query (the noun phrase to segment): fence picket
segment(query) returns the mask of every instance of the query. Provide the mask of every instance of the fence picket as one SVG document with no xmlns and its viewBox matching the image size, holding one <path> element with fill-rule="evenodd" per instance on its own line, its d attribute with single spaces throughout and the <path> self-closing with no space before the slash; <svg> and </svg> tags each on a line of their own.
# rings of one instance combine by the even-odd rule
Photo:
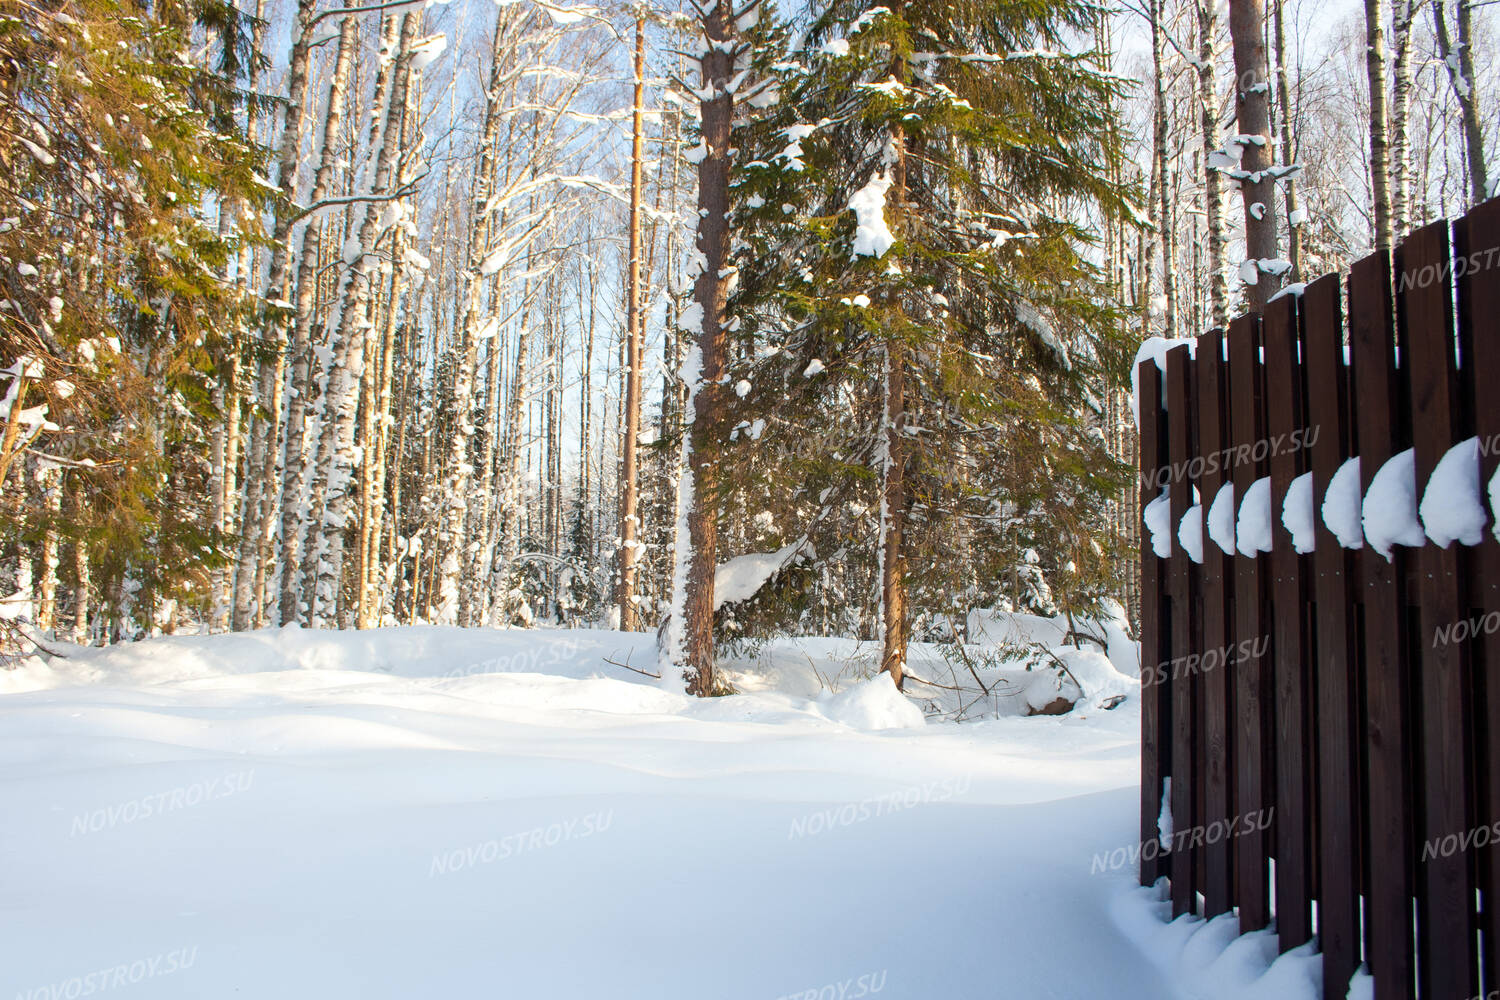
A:
<svg viewBox="0 0 1500 1000">
<path fill-rule="evenodd" d="M 1318 935 L 1323 955 L 1324 980 L 1331 995 L 1338 995 L 1360 963 L 1360 865 L 1363 846 L 1360 831 L 1362 731 L 1360 726 L 1358 676 L 1352 661 L 1356 619 L 1350 569 L 1351 557 L 1321 516 L 1321 504 L 1332 476 L 1354 452 L 1346 368 L 1343 360 L 1342 285 L 1337 275 L 1329 275 L 1307 287 L 1302 302 L 1305 321 L 1304 355 L 1307 374 L 1308 428 L 1316 431 L 1310 451 L 1316 513 L 1313 592 L 1315 612 L 1311 662 L 1315 665 L 1318 731 L 1318 862 L 1319 866 Z"/>
<path fill-rule="evenodd" d="M 1187 343 L 1166 353 L 1166 374 L 1172 550 L 1168 572 L 1168 591 L 1172 609 L 1170 662 L 1174 669 L 1199 648 L 1198 614 L 1194 613 L 1197 599 L 1197 568 L 1176 536 L 1178 527 L 1192 502 L 1192 482 L 1183 475 L 1194 454 L 1194 421 L 1183 416 L 1191 412 L 1191 356 Z M 1196 743 L 1199 724 L 1195 695 L 1198 685 L 1192 671 L 1183 671 L 1172 679 L 1172 765 L 1171 806 L 1174 831 L 1191 832 L 1199 827 L 1199 759 Z M 1175 838 L 1170 860 L 1173 914 L 1180 915 L 1196 911 L 1198 839 L 1189 835 Z"/>
<path fill-rule="evenodd" d="M 1469 804 L 1470 779 L 1468 753 L 1471 729 L 1466 694 L 1469 689 L 1469 642 L 1451 642 L 1451 626 L 1461 620 L 1468 608 L 1462 586 L 1464 546 L 1426 544 L 1415 555 L 1420 629 L 1412 663 L 1418 722 L 1416 734 L 1421 772 L 1420 837 L 1423 848 L 1416 867 L 1416 880 L 1422 997 L 1437 1000 L 1464 1000 L 1477 994 L 1478 979 L 1471 869 L 1475 852 L 1431 849 L 1450 834 L 1464 839 L 1475 823 Z M 1452 445 L 1470 436 L 1464 427 L 1455 364 L 1448 226 L 1445 220 L 1417 230 L 1398 249 L 1397 302 L 1403 344 L 1402 365 L 1409 377 L 1417 500 L 1433 471 Z"/>
<path fill-rule="evenodd" d="M 1205 824 L 1228 823 L 1232 815 L 1231 755 L 1233 704 L 1228 666 L 1215 655 L 1212 664 L 1206 664 L 1201 677 L 1203 794 L 1201 818 Z M 1230 443 L 1227 422 L 1227 378 L 1223 359 L 1224 333 L 1218 329 L 1200 337 L 1195 366 L 1197 375 L 1195 416 L 1199 429 L 1199 454 L 1205 458 L 1197 484 L 1205 514 L 1228 477 L 1222 457 Z M 1203 652 L 1229 650 L 1233 645 L 1233 610 L 1230 601 L 1234 560 L 1209 539 L 1205 527 L 1201 573 L 1202 647 Z M 1230 837 L 1205 838 L 1204 855 L 1204 916 L 1210 918 L 1229 911 L 1234 904 Z"/>
<path fill-rule="evenodd" d="M 1312 938 L 1312 831 L 1311 789 L 1315 786 L 1315 757 L 1308 752 L 1312 731 L 1307 618 L 1309 601 L 1302 556 L 1297 553 L 1281 516 L 1290 485 L 1305 470 L 1305 451 L 1295 443 L 1306 428 L 1302 379 L 1300 323 L 1296 297 L 1284 296 L 1268 305 L 1263 322 L 1273 549 L 1270 555 L 1272 656 L 1269 664 L 1275 694 L 1276 794 L 1275 849 L 1276 919 L 1281 950 L 1286 951 Z"/>
<path fill-rule="evenodd" d="M 1145 849 L 1161 836 L 1158 824 L 1163 798 L 1163 780 L 1170 772 L 1171 743 L 1169 737 L 1171 720 L 1170 677 L 1142 689 L 1141 863 L 1139 877 L 1142 885 L 1152 885 L 1166 870 L 1158 851 Z M 1138 397 L 1142 478 L 1141 511 L 1157 496 L 1156 474 L 1166 463 L 1165 431 L 1167 418 L 1160 405 L 1162 376 L 1155 363 L 1145 362 L 1138 375 Z M 1165 564 L 1154 555 L 1150 533 L 1141 531 L 1141 661 L 1144 673 L 1148 666 L 1167 662 L 1169 624 L 1164 593 Z"/>
<path fill-rule="evenodd" d="M 1480 440 L 1480 487 L 1487 486 L 1500 468 L 1500 394 L 1489 389 L 1500 381 L 1500 247 L 1500 201 L 1490 201 L 1456 222 L 1454 227 L 1455 259 L 1466 262 L 1458 273 L 1458 303 L 1463 369 L 1476 433 Z M 1478 824 L 1500 821 L 1500 631 L 1488 625 L 1500 611 L 1500 543 L 1493 532 L 1493 512 L 1480 544 L 1473 551 L 1469 576 L 1471 620 L 1481 622 L 1480 635 L 1473 637 L 1473 678 L 1480 694 L 1472 700 L 1476 716 L 1475 767 L 1480 777 L 1477 783 Z M 1480 936 L 1484 979 L 1479 996 L 1500 991 L 1500 845 L 1479 852 L 1477 877 L 1481 892 Z"/>
<path fill-rule="evenodd" d="M 1234 676 L 1236 705 L 1234 756 L 1236 768 L 1236 803 L 1238 815 L 1247 818 L 1235 835 L 1236 889 L 1241 933 L 1266 927 L 1270 920 L 1267 859 L 1270 839 L 1265 816 L 1274 824 L 1274 808 L 1270 689 L 1264 656 L 1237 656 L 1229 668 Z M 1264 437 L 1265 416 L 1258 316 L 1246 316 L 1232 322 L 1228 336 L 1232 435 L 1238 447 L 1251 446 Z M 1242 650 L 1248 641 L 1252 650 L 1263 647 L 1266 634 L 1263 557 L 1247 557 L 1241 553 L 1235 557 L 1234 595 L 1235 631 Z M 1237 505 L 1242 503 L 1251 485 L 1260 477 L 1262 464 L 1238 452 L 1232 475 Z"/>
</svg>

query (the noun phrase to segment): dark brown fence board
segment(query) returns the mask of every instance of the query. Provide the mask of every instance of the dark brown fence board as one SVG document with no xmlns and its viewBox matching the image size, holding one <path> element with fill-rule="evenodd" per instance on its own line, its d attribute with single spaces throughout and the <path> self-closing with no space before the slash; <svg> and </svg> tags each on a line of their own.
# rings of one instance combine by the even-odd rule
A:
<svg viewBox="0 0 1500 1000">
<path fill-rule="evenodd" d="M 1464 370 L 1469 383 L 1475 432 L 1480 440 L 1480 484 L 1486 488 L 1500 465 L 1500 371 L 1500 201 L 1492 201 L 1475 209 L 1454 226 L 1455 258 L 1465 261 L 1461 268 L 1457 266 L 1459 327 L 1468 334 L 1463 345 Z M 1476 752 L 1478 824 L 1500 821 L 1500 636 L 1489 625 L 1491 613 L 1500 612 L 1500 544 L 1493 533 L 1493 513 L 1480 544 L 1475 548 L 1469 580 L 1472 614 L 1485 625 L 1474 644 L 1474 659 L 1470 666 L 1480 695 L 1473 701 L 1476 714 Z M 1477 876 L 1481 892 L 1482 996 L 1500 990 L 1500 845 L 1479 851 Z"/>
<path fill-rule="evenodd" d="M 1170 679 L 1142 688 L 1141 882 L 1149 886 L 1165 873 L 1165 865 L 1155 849 L 1146 848 L 1159 838 L 1158 820 L 1161 809 L 1164 777 L 1169 772 Z M 1157 470 L 1166 465 L 1165 416 L 1160 409 L 1161 373 L 1153 362 L 1143 363 L 1138 373 L 1141 467 L 1143 471 L 1141 511 L 1159 494 L 1154 480 Z M 1167 645 L 1163 585 L 1166 565 L 1154 553 L 1149 532 L 1141 530 L 1141 669 L 1164 662 Z"/>
<path fill-rule="evenodd" d="M 1350 556 L 1321 518 L 1321 504 L 1331 478 L 1354 452 L 1349 418 L 1347 375 L 1343 360 L 1342 286 L 1338 275 L 1329 275 L 1309 285 L 1303 296 L 1310 464 L 1313 472 L 1317 541 L 1313 559 L 1315 623 L 1312 657 L 1315 665 L 1318 726 L 1319 879 L 1318 934 L 1323 957 L 1324 981 L 1331 996 L 1339 993 L 1361 961 L 1360 922 L 1360 735 L 1357 682 L 1352 656 L 1355 622 L 1350 577 Z"/>
<path fill-rule="evenodd" d="M 1463 839 L 1473 827 L 1468 756 L 1470 729 L 1467 706 L 1469 642 L 1441 641 L 1448 628 L 1467 617 L 1468 608 L 1462 585 L 1463 546 L 1454 542 L 1444 549 L 1429 543 L 1415 553 L 1420 627 L 1413 687 L 1419 693 L 1417 739 L 1422 780 L 1420 843 L 1433 846 L 1450 835 Z M 1398 251 L 1397 298 L 1403 345 L 1402 365 L 1409 378 L 1417 495 L 1419 502 L 1432 471 L 1454 443 L 1469 436 L 1464 430 L 1455 367 L 1455 337 L 1452 326 L 1448 223 L 1439 221 L 1412 234 Z M 1418 919 L 1422 997 L 1438 1000 L 1464 1000 L 1478 993 L 1471 850 L 1441 851 L 1424 847 L 1417 864 Z"/>
<path fill-rule="evenodd" d="M 1227 419 L 1227 380 L 1223 357 L 1223 332 L 1215 330 L 1199 338 L 1196 360 L 1196 408 L 1202 473 L 1197 483 L 1205 516 L 1220 488 L 1229 479 L 1222 456 L 1230 442 Z M 1203 671 L 1200 682 L 1202 714 L 1200 763 L 1203 777 L 1202 821 L 1206 824 L 1227 823 L 1232 815 L 1230 760 L 1232 697 L 1228 668 L 1215 657 L 1215 663 Z M 1205 525 L 1201 574 L 1202 651 L 1222 650 L 1232 646 L 1233 609 L 1229 602 L 1234 560 L 1208 538 Z M 1233 905 L 1231 839 L 1225 835 L 1204 844 L 1204 916 L 1210 918 L 1229 911 Z"/>
<path fill-rule="evenodd" d="M 1365 675 L 1368 798 L 1369 894 L 1366 953 L 1376 979 L 1376 1000 L 1408 1000 L 1415 995 L 1412 895 L 1413 838 L 1409 796 L 1411 781 L 1408 707 L 1410 693 L 1406 664 L 1406 609 L 1403 597 L 1405 554 L 1397 547 L 1390 562 L 1366 546 L 1359 553 L 1362 581 L 1363 624 L 1362 653 Z M 1356 401 L 1362 495 L 1385 461 L 1404 447 L 1396 418 L 1400 403 L 1394 357 L 1395 337 L 1389 255 L 1376 253 L 1351 267 L 1349 321 L 1352 360 L 1351 395 Z"/>
<path fill-rule="evenodd" d="M 1191 484 L 1181 472 L 1188 468 L 1194 453 L 1191 383 L 1191 354 L 1187 343 L 1168 352 L 1166 377 L 1172 550 L 1169 560 L 1168 591 L 1172 606 L 1171 665 L 1183 664 L 1198 647 L 1197 568 L 1177 538 L 1177 529 L 1191 504 Z M 1174 831 L 1189 832 L 1197 828 L 1197 772 L 1199 759 L 1196 743 L 1199 720 L 1194 697 L 1197 684 L 1192 672 L 1183 672 L 1172 680 L 1172 759 L 1170 799 Z M 1184 836 L 1174 838 L 1170 867 L 1173 915 L 1196 912 L 1197 881 L 1195 838 Z"/>
<path fill-rule="evenodd" d="M 1273 771 L 1271 760 L 1270 690 L 1264 657 L 1237 656 L 1229 668 L 1234 677 L 1236 705 L 1234 754 L 1237 813 L 1243 817 L 1235 839 L 1236 891 L 1242 933 L 1266 927 L 1270 921 L 1268 878 L 1269 831 L 1263 818 L 1274 819 Z M 1265 419 L 1261 366 L 1259 362 L 1260 324 L 1256 316 L 1235 319 L 1228 333 L 1232 436 L 1239 445 L 1252 445 L 1264 437 Z M 1236 555 L 1234 583 L 1235 633 L 1242 650 L 1247 642 L 1256 649 L 1265 637 L 1264 558 L 1252 558 Z M 1261 472 L 1254 460 L 1237 460 L 1232 473 L 1237 507 Z"/>
<path fill-rule="evenodd" d="M 1295 297 L 1285 295 L 1267 306 L 1263 323 L 1273 550 L 1270 556 L 1272 608 L 1270 668 L 1275 695 L 1276 783 L 1275 859 L 1276 917 L 1280 948 L 1285 952 L 1312 939 L 1312 851 L 1313 811 L 1310 805 L 1316 759 L 1309 751 L 1312 725 L 1307 685 L 1311 672 L 1308 659 L 1307 596 L 1302 557 L 1297 553 L 1282 518 L 1285 497 L 1293 480 L 1302 472 L 1306 452 L 1298 445 L 1305 427 L 1299 323 Z"/>
</svg>

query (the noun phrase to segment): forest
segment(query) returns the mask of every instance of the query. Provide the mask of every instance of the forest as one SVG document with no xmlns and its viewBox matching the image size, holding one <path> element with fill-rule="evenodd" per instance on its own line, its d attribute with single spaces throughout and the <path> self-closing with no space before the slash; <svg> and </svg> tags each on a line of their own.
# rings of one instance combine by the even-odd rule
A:
<svg viewBox="0 0 1500 1000">
<path fill-rule="evenodd" d="M 0 6 L 0 419 L 0 587 L 10 649 L 282 626 L 582 626 L 659 633 L 660 663 L 702 694 L 718 691 L 713 652 L 791 634 L 871 639 L 899 685 L 909 642 L 953 640 L 975 607 L 1064 616 L 1077 624 L 1133 617 L 1140 533 L 1129 368 L 1145 337 L 1190 337 L 1486 197 L 1497 101 L 1492 18 L 1471 0 L 998 2 L 696 0 L 595 6 L 551 0 L 355 3 L 324 0 L 5 0 Z"/>
</svg>

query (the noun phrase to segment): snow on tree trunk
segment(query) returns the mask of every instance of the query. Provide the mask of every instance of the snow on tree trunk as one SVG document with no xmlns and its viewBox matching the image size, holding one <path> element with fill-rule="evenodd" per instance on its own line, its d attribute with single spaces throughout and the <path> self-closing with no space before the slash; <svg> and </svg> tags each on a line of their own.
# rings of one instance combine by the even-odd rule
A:
<svg viewBox="0 0 1500 1000">
<path fill-rule="evenodd" d="M 482 308 L 484 286 L 493 272 L 488 269 L 496 173 L 497 145 L 503 109 L 501 87 L 507 81 L 508 19 L 502 14 L 496 24 L 491 50 L 491 68 L 479 149 L 480 157 L 472 183 L 468 257 L 462 278 L 463 296 L 453 351 L 454 369 L 451 396 L 455 427 L 449 442 L 445 465 L 446 479 L 441 498 L 442 510 L 436 556 L 438 563 L 438 605 L 433 619 L 440 624 L 457 624 L 462 609 L 461 574 L 464 569 L 470 486 L 473 470 L 469 452 L 474 429 L 472 421 L 474 385 L 477 373 L 480 326 L 488 320 Z"/>
<path fill-rule="evenodd" d="M 246 476 L 232 625 L 237 630 L 266 622 L 265 580 L 276 513 L 271 491 L 276 478 L 277 448 L 282 407 L 287 333 L 281 305 L 286 299 L 290 269 L 290 236 L 295 213 L 296 180 L 306 109 L 306 88 L 316 0 L 299 0 L 288 69 L 288 98 L 278 153 L 278 183 L 280 187 L 273 224 L 271 257 L 267 297 L 278 311 L 272 314 L 260 346 L 256 401 L 260 411 L 253 422 L 250 447 L 246 457 Z"/>
<path fill-rule="evenodd" d="M 1272 170 L 1274 148 L 1271 135 L 1269 62 L 1266 41 L 1266 20 L 1263 0 L 1230 0 L 1230 27 L 1236 75 L 1237 118 L 1243 152 L 1240 163 L 1240 190 L 1243 199 L 1248 260 L 1255 262 L 1255 280 L 1245 288 L 1250 310 L 1261 312 L 1280 284 L 1282 275 L 1277 221 L 1276 180 Z M 1241 274 L 1250 275 L 1248 267 Z"/>
<path fill-rule="evenodd" d="M 1452 90 L 1459 106 L 1465 138 L 1470 189 L 1469 208 L 1485 200 L 1488 193 L 1488 181 L 1483 128 L 1479 104 L 1480 98 L 1472 51 L 1471 0 L 1455 0 L 1456 40 L 1450 32 L 1446 11 L 1447 0 L 1432 0 L 1433 17 L 1439 55 L 1447 69 Z"/>
<path fill-rule="evenodd" d="M 310 339 L 314 318 L 323 231 L 317 219 L 309 219 L 304 228 L 297 265 L 293 325 L 287 353 L 290 359 L 285 386 L 284 462 L 280 484 L 280 564 L 279 624 L 301 621 L 302 594 L 300 585 L 301 527 L 305 519 L 306 408 L 312 391 Z M 353 16 L 342 20 L 319 146 L 319 162 L 308 201 L 313 205 L 328 196 L 336 170 L 351 69 L 358 42 L 358 22 Z M 263 530 L 261 543 L 268 559 L 274 546 L 275 525 L 268 520 Z M 274 473 L 275 455 L 267 457 L 267 475 Z"/>
<path fill-rule="evenodd" d="M 346 530 L 353 510 L 351 483 L 356 464 L 361 460 L 355 440 L 360 381 L 364 371 L 372 279 L 379 269 L 375 249 L 389 195 L 393 194 L 403 139 L 402 119 L 405 115 L 413 52 L 422 15 L 408 13 L 400 15 L 399 40 L 394 51 L 387 49 L 381 60 L 390 67 L 389 84 L 375 110 L 380 138 L 374 169 L 361 188 L 368 200 L 356 235 L 347 242 L 343 256 L 345 268 L 330 325 L 329 366 L 323 402 L 323 417 L 310 496 L 307 562 L 303 578 L 315 580 L 306 596 L 309 625 L 320 628 L 340 612 Z"/>
<path fill-rule="evenodd" d="M 531 331 L 528 323 L 530 308 L 522 305 L 504 432 L 504 463 L 499 476 L 498 502 L 500 514 L 500 559 L 497 566 L 489 567 L 492 574 L 489 617 L 491 625 L 504 626 L 509 624 L 512 608 L 511 596 L 507 588 L 507 578 L 520 553 L 520 533 L 521 457 L 524 438 L 524 422 Z"/>
<path fill-rule="evenodd" d="M 38 561 L 40 576 L 37 582 L 36 625 L 43 633 L 54 630 L 57 601 L 59 557 L 59 537 L 57 526 L 61 509 L 61 468 L 51 463 L 43 462 L 37 472 L 36 481 L 42 500 L 44 529 Z"/>
</svg>

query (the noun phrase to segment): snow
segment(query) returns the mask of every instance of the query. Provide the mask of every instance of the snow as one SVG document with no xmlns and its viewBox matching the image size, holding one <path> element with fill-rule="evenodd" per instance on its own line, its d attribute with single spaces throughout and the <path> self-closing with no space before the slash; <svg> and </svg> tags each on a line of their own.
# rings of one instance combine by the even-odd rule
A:
<svg viewBox="0 0 1500 1000">
<path fill-rule="evenodd" d="M 1360 459 L 1356 456 L 1345 461 L 1330 479 L 1323 501 L 1321 512 L 1324 523 L 1335 536 L 1341 547 L 1355 549 L 1362 548 L 1363 540 Z"/>
<path fill-rule="evenodd" d="M 1193 562 L 1201 564 L 1203 559 L 1204 512 L 1201 504 L 1193 504 L 1185 513 L 1179 525 L 1177 537 L 1183 548 Z"/>
<path fill-rule="evenodd" d="M 888 227 L 884 215 L 886 193 L 892 184 L 890 174 L 878 173 L 871 177 L 867 184 L 850 198 L 848 207 L 856 213 L 857 223 L 853 247 L 853 256 L 883 257 L 895 242 L 895 238 Z"/>
<path fill-rule="evenodd" d="M 1169 490 L 1163 490 L 1158 496 L 1147 504 L 1143 512 L 1143 521 L 1151 537 L 1152 551 L 1160 558 L 1169 558 L 1171 554 L 1171 525 L 1170 494 Z"/>
<path fill-rule="evenodd" d="M 926 721 L 922 711 L 897 689 L 889 673 L 881 672 L 874 677 L 838 694 L 830 694 L 817 706 L 826 718 L 843 726 L 862 731 L 874 731 L 896 729 L 920 729 L 925 727 Z"/>
<path fill-rule="evenodd" d="M 740 696 L 693 700 L 604 661 L 652 663 L 652 637 L 636 633 L 411 628 L 346 633 L 285 629 L 206 637 L 171 637 L 105 649 L 65 649 L 71 658 L 0 673 L 0 775 L 7 801 L 0 843 L 6 866 L 5 995 L 64 994 L 75 977 L 176 953 L 138 993 L 156 1000 L 232 996 L 287 998 L 445 996 L 731 998 L 808 996 L 869 975 L 891 996 L 981 996 L 995 991 L 995 941 L 1005 941 L 1004 992 L 1011 996 L 1158 1000 L 1174 995 L 1169 981 L 1109 918 L 1134 870 L 1093 871 L 1090 860 L 1137 841 L 1139 699 L 1067 716 L 919 724 L 885 678 L 844 686 L 830 698 L 800 696 L 748 663 L 729 663 Z M 855 643 L 801 639 L 773 647 L 786 674 L 816 689 L 809 656 L 830 676 Z M 727 972 L 723 950 L 671 946 L 703 930 L 752 957 Z"/>
<path fill-rule="evenodd" d="M 1309 942 L 1280 955 L 1276 934 L 1263 930 L 1240 936 L 1237 916 L 1232 912 L 1207 920 L 1189 914 L 1172 920 L 1165 880 L 1152 887 L 1129 887 L 1116 897 L 1111 911 L 1115 924 L 1155 961 L 1160 971 L 1178 984 L 1181 996 L 1219 1000 L 1319 1000 L 1322 996 L 1322 957 Z"/>
<path fill-rule="evenodd" d="M 1487 490 L 1492 511 L 1500 512 L 1500 468 L 1497 468 L 1488 485 Z M 1500 540 L 1500 516 L 1497 516 L 1495 523 L 1492 527 L 1492 531 L 1497 539 Z"/>
<path fill-rule="evenodd" d="M 1417 516 L 1414 450 L 1407 449 L 1388 460 L 1375 475 L 1365 495 L 1362 508 L 1362 519 L 1364 534 L 1370 545 L 1388 561 L 1392 561 L 1394 545 L 1419 547 L 1426 543 L 1426 534 Z"/>
<path fill-rule="evenodd" d="M 1426 536 L 1443 549 L 1456 540 L 1466 545 L 1478 545 L 1483 537 L 1483 530 L 1488 520 L 1480 490 L 1480 451 L 1478 437 L 1471 437 L 1451 448 L 1438 463 L 1426 484 L 1419 512 Z"/>
<path fill-rule="evenodd" d="M 1309 472 L 1297 476 L 1289 486 L 1283 502 L 1282 523 L 1291 535 L 1295 551 L 1304 554 L 1314 551 L 1316 544 L 1316 523 L 1313 492 L 1313 474 Z"/>
<path fill-rule="evenodd" d="M 1219 489 L 1209 509 L 1206 524 L 1210 539 L 1227 555 L 1234 555 L 1236 551 L 1235 524 L 1235 507 L 1234 486 L 1232 482 L 1224 482 Z"/>
<path fill-rule="evenodd" d="M 425 68 L 440 56 L 447 48 L 447 37 L 440 33 L 418 39 L 411 45 L 410 67 L 414 70 L 420 70 Z"/>
<path fill-rule="evenodd" d="M 1145 339 L 1140 346 L 1131 367 L 1131 398 L 1132 412 L 1138 429 L 1140 425 L 1139 390 L 1139 368 L 1142 362 L 1148 359 L 1155 363 L 1164 376 L 1166 372 L 1166 353 L 1180 346 L 1187 345 L 1191 354 L 1195 356 L 1197 343 L 1196 339 L 1170 339 L 1153 336 Z M 1162 379 L 1160 406 L 1166 407 L 1165 379 Z"/>
<path fill-rule="evenodd" d="M 752 553 L 733 558 L 716 568 L 714 586 L 714 607 L 716 611 L 726 604 L 737 603 L 751 598 L 768 582 L 788 566 L 814 556 L 811 546 L 805 539 L 800 539 L 774 552 L 766 553 Z"/>
<path fill-rule="evenodd" d="M 1240 506 L 1235 532 L 1238 551 L 1244 556 L 1253 557 L 1260 553 L 1270 552 L 1273 544 L 1271 482 L 1268 476 L 1253 482 L 1247 489 Z"/>
</svg>

